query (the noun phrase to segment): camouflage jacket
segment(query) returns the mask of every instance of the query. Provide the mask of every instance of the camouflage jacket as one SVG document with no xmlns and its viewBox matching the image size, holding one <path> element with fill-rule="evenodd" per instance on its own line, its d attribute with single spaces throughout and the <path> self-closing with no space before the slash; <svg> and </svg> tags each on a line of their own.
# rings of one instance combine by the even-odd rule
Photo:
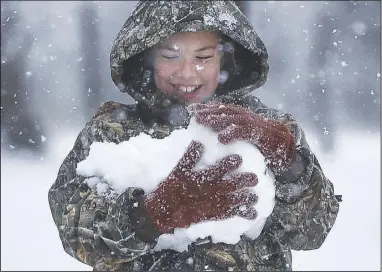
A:
<svg viewBox="0 0 382 272">
<path fill-rule="evenodd" d="M 49 202 L 52 214 L 65 250 L 68 254 L 97 270 L 125 270 L 130 271 L 153 270 L 229 270 L 265 271 L 270 270 L 292 270 L 291 250 L 312 250 L 321 246 L 335 222 L 339 207 L 332 184 L 325 176 L 315 156 L 310 150 L 302 130 L 291 115 L 267 107 L 257 98 L 247 94 L 264 84 L 268 70 L 266 49 L 248 21 L 231 1 L 144 1 L 139 4 L 118 35 L 112 49 L 111 58 L 112 78 L 119 89 L 137 99 L 139 104 L 125 105 L 114 102 L 105 103 L 80 133 L 72 149 L 60 167 L 57 178 L 49 191 Z M 188 247 L 188 251 L 180 252 L 172 250 L 153 251 L 158 235 L 142 205 L 135 207 L 134 203 L 142 201 L 142 189 L 130 188 L 120 195 L 109 188 L 107 194 L 100 195 L 85 182 L 85 177 L 76 174 L 77 164 L 88 156 L 92 142 L 110 142 L 119 143 L 144 132 L 155 138 L 164 138 L 177 128 L 170 124 L 157 122 L 151 118 L 145 118 L 140 106 L 142 101 L 146 106 L 156 99 L 130 83 L 141 79 L 128 77 L 139 73 L 139 58 L 133 59 L 151 46 L 178 31 L 191 31 L 196 28 L 220 31 L 237 43 L 236 51 L 245 61 L 239 62 L 241 69 L 240 78 L 235 78 L 228 87 L 233 91 L 224 91 L 215 98 L 225 102 L 234 102 L 245 106 L 253 111 L 270 119 L 278 120 L 288 126 L 296 139 L 296 157 L 287 171 L 276 176 L 276 204 L 260 236 L 253 241 L 244 235 L 236 245 L 211 243 L 210 239 L 199 240 Z"/>
</svg>

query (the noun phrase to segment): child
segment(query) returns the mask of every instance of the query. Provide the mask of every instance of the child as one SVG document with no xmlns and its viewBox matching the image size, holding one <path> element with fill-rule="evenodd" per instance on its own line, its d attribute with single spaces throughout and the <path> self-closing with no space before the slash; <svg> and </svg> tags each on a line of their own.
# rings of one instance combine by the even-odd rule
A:
<svg viewBox="0 0 382 272">
<path fill-rule="evenodd" d="M 49 202 L 65 251 L 72 256 L 98 270 L 125 270 L 129 271 L 152 270 L 292 270 L 291 250 L 313 250 L 321 246 L 335 222 L 339 207 L 331 182 L 325 177 L 315 156 L 311 151 L 299 126 L 290 115 L 267 107 L 257 98 L 249 94 L 265 83 L 268 70 L 266 49 L 248 21 L 232 1 L 141 1 L 118 34 L 111 51 L 111 69 L 112 79 L 120 90 L 132 96 L 137 104 L 125 105 L 114 102 L 105 103 L 81 132 L 59 171 L 57 179 L 49 191 Z M 275 175 L 276 193 L 275 207 L 259 237 L 253 241 L 244 235 L 236 245 L 215 244 L 208 238 L 194 243 L 184 252 L 170 250 L 152 251 L 160 234 L 172 232 L 176 227 L 185 227 L 204 220 L 214 220 L 238 215 L 250 219 L 256 218 L 256 211 L 248 207 L 256 201 L 257 196 L 241 188 L 257 184 L 256 173 L 243 173 L 223 182 L 223 176 L 241 165 L 241 158 L 234 153 L 202 171 L 191 171 L 203 152 L 203 146 L 197 142 L 192 142 L 183 157 L 167 178 L 152 192 L 145 192 L 139 188 L 130 188 L 120 195 L 109 189 L 109 196 L 100 195 L 84 181 L 85 177 L 76 174 L 77 164 L 88 156 L 92 142 L 110 142 L 119 143 L 143 132 L 160 139 L 166 137 L 175 129 L 188 126 L 191 112 L 197 121 L 219 133 L 219 139 L 224 145 L 237 140 L 246 140 L 257 146 L 264 156 L 269 169 Z M 249 208 L 243 211 L 237 207 L 244 205 Z"/>
</svg>

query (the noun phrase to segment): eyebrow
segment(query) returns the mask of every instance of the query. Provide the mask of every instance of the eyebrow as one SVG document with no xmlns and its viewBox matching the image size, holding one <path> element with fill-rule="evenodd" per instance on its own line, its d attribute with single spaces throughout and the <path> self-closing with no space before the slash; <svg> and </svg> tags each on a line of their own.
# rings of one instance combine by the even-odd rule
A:
<svg viewBox="0 0 382 272">
<path fill-rule="evenodd" d="M 168 46 L 159 46 L 159 49 L 172 51 L 174 52 L 178 52 L 180 51 L 176 49 Z M 195 52 L 199 52 L 204 51 L 210 49 L 216 49 L 216 46 L 207 46 L 200 48 L 196 50 L 195 51 Z"/>
<path fill-rule="evenodd" d="M 200 48 L 194 51 L 199 52 L 204 51 L 210 49 L 216 49 L 216 46 L 207 46 Z"/>
<path fill-rule="evenodd" d="M 168 46 L 159 46 L 159 49 L 162 49 L 163 51 L 163 49 L 176 52 L 180 51 L 176 49 Z"/>
</svg>

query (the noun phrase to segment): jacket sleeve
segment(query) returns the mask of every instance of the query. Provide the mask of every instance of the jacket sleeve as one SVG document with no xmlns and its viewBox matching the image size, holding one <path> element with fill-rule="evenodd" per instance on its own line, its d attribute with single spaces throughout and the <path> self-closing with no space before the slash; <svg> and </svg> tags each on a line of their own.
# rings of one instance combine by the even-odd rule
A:
<svg viewBox="0 0 382 272">
<path fill-rule="evenodd" d="M 144 214 L 143 196 L 144 192 L 139 188 L 128 188 L 125 192 L 118 194 L 107 186 L 107 182 L 99 177 L 91 177 L 91 179 L 98 178 L 102 179 L 102 184 L 108 187 L 104 193 L 99 191 L 96 186 L 92 186 L 88 179 L 76 173 L 77 164 L 88 156 L 90 147 L 93 142 L 113 141 L 117 143 L 123 140 L 124 134 L 120 124 L 92 119 L 81 132 L 75 142 L 74 146 L 60 167 L 56 181 L 50 189 L 48 195 L 51 212 L 64 248 L 67 253 L 82 262 L 91 266 L 96 270 L 115 270 L 123 263 L 129 262 L 146 253 L 155 245 L 156 239 L 159 235 L 153 228 L 151 219 Z"/>
<path fill-rule="evenodd" d="M 267 118 L 280 121 L 286 125 L 294 135 L 296 140 L 296 156 L 285 172 L 279 174 L 275 177 L 276 195 L 276 204 L 273 212 L 268 220 L 267 224 L 272 234 L 281 241 L 288 245 L 294 250 L 310 250 L 317 249 L 322 245 L 335 222 L 339 209 L 339 203 L 335 194 L 332 182 L 325 176 L 321 167 L 316 157 L 310 148 L 307 142 L 303 131 L 291 115 L 277 110 L 268 108 L 257 100 L 251 105 L 258 104 L 254 109 L 255 112 L 262 115 Z"/>
</svg>

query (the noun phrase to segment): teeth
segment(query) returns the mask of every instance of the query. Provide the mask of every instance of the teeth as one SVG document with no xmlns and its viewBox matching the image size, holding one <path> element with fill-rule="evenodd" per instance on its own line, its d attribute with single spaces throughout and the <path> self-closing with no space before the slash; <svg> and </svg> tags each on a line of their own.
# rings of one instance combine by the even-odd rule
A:
<svg viewBox="0 0 382 272">
<path fill-rule="evenodd" d="M 190 93 L 196 90 L 199 86 L 178 86 L 179 90 L 185 93 Z"/>
</svg>

